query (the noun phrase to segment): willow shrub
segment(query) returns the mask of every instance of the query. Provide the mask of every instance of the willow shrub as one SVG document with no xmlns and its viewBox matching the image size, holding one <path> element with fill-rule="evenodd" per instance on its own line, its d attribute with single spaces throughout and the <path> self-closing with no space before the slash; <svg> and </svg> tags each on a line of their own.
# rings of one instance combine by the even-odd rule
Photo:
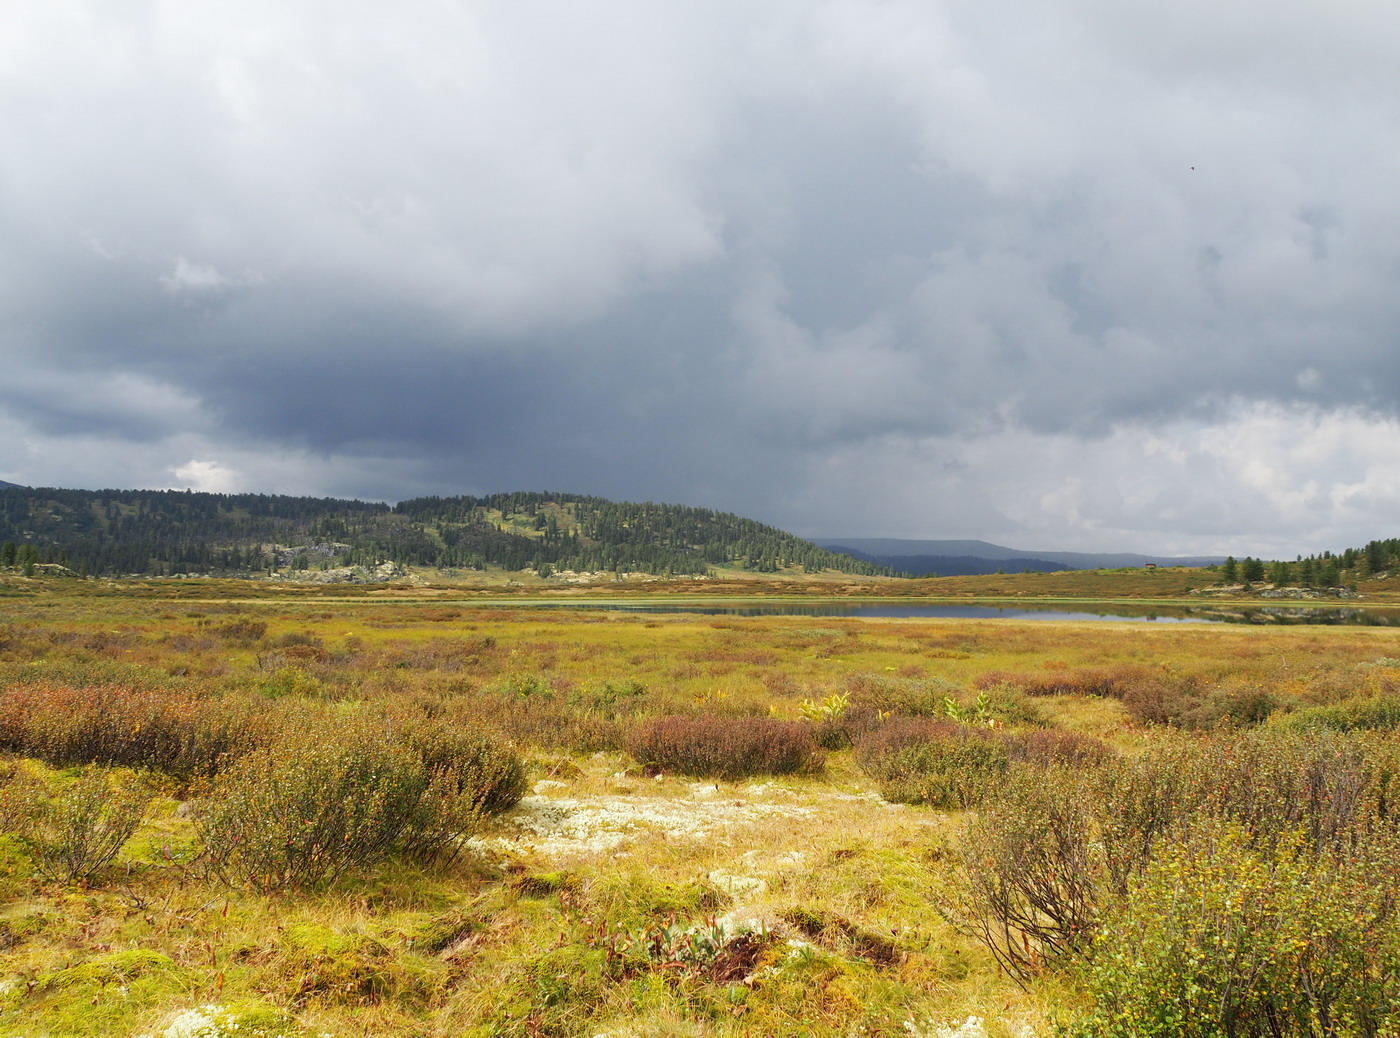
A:
<svg viewBox="0 0 1400 1038">
<path fill-rule="evenodd" d="M 658 717 L 644 722 L 630 732 L 626 749 L 643 766 L 695 776 L 735 780 L 756 775 L 820 771 L 825 756 L 816 743 L 809 725 L 763 717 L 740 717 L 702 714 Z"/>
<path fill-rule="evenodd" d="M 0 830 L 13 833 L 25 847 L 36 869 L 49 880 L 88 880 L 112 861 L 143 820 L 151 796 L 143 782 L 130 774 L 116 775 L 99 766 L 84 767 L 77 778 L 51 793 L 40 780 L 12 772 L 0 790 Z"/>
<path fill-rule="evenodd" d="M 951 913 L 954 923 L 985 945 L 1001 966 L 1021 979 L 1088 945 L 1093 936 L 1099 912 L 1104 871 L 1100 844 L 1096 840 L 1095 783 L 1065 766 L 1033 768 L 1014 767 L 1003 776 L 998 789 L 967 826 L 955 854 L 965 886 L 965 900 Z"/>
<path fill-rule="evenodd" d="M 401 850 L 419 857 L 451 857 L 488 803 L 499 807 L 518 798 L 522 772 L 508 746 L 492 752 L 466 753 L 464 746 L 482 747 L 466 736 L 460 740 L 455 758 L 445 735 L 422 750 L 389 720 L 362 717 L 318 720 L 298 732 L 246 753 L 216 779 L 198 819 L 206 861 L 215 873 L 229 880 L 267 889 L 316 887 L 329 884 L 350 870 L 369 867 Z"/>
<path fill-rule="evenodd" d="M 1087 945 L 1107 904 L 1118 904 L 1141 886 L 1143 874 L 1156 867 L 1163 848 L 1203 822 L 1234 826 L 1250 845 L 1250 852 L 1270 861 L 1288 847 L 1315 860 L 1365 861 L 1395 843 L 1398 764 L 1395 744 L 1375 739 L 1254 733 L 1155 750 L 1138 757 L 1105 760 L 1096 766 L 1070 757 L 1063 764 L 1032 768 L 1013 764 L 964 831 L 958 858 L 967 898 L 954 910 L 963 928 L 988 946 L 1001 964 L 1021 979 Z"/>
<path fill-rule="evenodd" d="M 1106 912 L 1089 959 L 1086 978 L 1096 1007 L 1074 1030 L 1078 1035 L 1183 1038 L 1317 1036 L 1373 1036 L 1394 1033 L 1400 1018 L 1400 926 L 1395 913 L 1395 848 L 1393 838 L 1361 855 L 1314 854 L 1307 834 L 1299 829 L 1262 850 L 1244 826 L 1212 819 L 1167 840 L 1126 897 Z"/>
<path fill-rule="evenodd" d="M 469 799 L 475 808 L 487 814 L 501 813 L 517 805 L 526 790 L 525 767 L 519 755 L 499 736 L 477 729 L 434 719 L 405 726 L 403 738 L 420 756 L 430 772 L 451 776 L 457 790 Z"/>
</svg>

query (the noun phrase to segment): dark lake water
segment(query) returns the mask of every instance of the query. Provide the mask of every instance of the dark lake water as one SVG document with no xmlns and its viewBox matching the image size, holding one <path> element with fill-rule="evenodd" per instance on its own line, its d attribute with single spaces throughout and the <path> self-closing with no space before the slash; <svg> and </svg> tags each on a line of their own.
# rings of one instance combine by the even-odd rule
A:
<svg viewBox="0 0 1400 1038">
<path fill-rule="evenodd" d="M 754 602 L 732 603 L 706 602 L 534 602 L 520 603 L 519 608 L 583 609 L 643 613 L 685 613 L 724 616 L 785 616 L 895 618 L 958 618 L 1066 621 L 1108 621 L 1154 623 L 1230 623 L 1260 625 L 1327 625 L 1400 626 L 1400 612 L 1356 607 L 1268 606 L 1225 607 L 1212 605 L 1147 607 L 1117 605 L 1068 607 L 1021 605 L 954 604 L 915 604 L 880 602 Z"/>
</svg>

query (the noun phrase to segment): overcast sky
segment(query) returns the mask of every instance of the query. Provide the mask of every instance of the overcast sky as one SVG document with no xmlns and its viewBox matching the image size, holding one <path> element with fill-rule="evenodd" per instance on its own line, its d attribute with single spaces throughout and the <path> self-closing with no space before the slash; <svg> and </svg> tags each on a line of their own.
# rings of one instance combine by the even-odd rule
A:
<svg viewBox="0 0 1400 1038">
<path fill-rule="evenodd" d="M 1179 0 L 1151 5 L 1109 0 L 811 0 L 541 3 L 536 0 L 243 0 L 5 0 L 0 26 L 0 478 L 31 485 L 242 490 L 375 498 L 543 489 L 714 506 L 810 535 L 980 537 L 1025 548 L 1283 555 L 1400 535 L 1400 16 L 1392 0 Z"/>
</svg>

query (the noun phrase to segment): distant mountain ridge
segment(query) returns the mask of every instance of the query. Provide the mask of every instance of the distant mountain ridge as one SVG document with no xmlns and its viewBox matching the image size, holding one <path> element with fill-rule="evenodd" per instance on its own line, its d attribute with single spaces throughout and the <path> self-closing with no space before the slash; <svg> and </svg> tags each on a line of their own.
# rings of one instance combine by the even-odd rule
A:
<svg viewBox="0 0 1400 1038">
<path fill-rule="evenodd" d="M 78 573 L 155 575 L 196 574 L 243 576 L 345 574 L 344 579 L 372 579 L 388 565 L 430 567 L 443 571 L 482 570 L 531 571 L 544 578 L 559 573 L 642 573 L 663 576 L 704 575 L 717 568 L 767 573 L 829 570 L 867 576 L 887 573 L 878 565 L 830 551 L 779 529 L 728 513 L 671 504 L 615 502 L 585 495 L 533 492 L 406 500 L 392 506 L 380 502 L 257 494 L 217 494 L 186 491 L 86 490 L 11 487 L 0 489 L 0 539 L 17 561 L 63 565 Z"/>
<path fill-rule="evenodd" d="M 1028 569 L 1034 572 L 1051 572 L 1060 570 L 1109 569 L 1144 566 L 1151 563 L 1161 566 L 1205 566 L 1223 562 L 1224 556 L 1174 556 L 1131 553 L 1098 553 L 1019 550 L 979 540 L 930 540 L 848 537 L 818 537 L 813 542 L 834 551 L 846 552 L 872 563 L 917 576 L 933 574 L 951 576 L 993 573 L 1000 569 Z"/>
</svg>

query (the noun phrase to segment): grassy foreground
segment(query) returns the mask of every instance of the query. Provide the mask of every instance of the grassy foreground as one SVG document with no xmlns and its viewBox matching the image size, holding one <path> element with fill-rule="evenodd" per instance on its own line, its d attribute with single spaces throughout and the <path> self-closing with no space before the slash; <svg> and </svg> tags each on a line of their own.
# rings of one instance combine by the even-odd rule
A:
<svg viewBox="0 0 1400 1038">
<path fill-rule="evenodd" d="M 1290 891 L 1345 884 L 1352 906 L 1395 879 L 1370 857 L 1389 847 L 1389 780 L 1400 647 L 1392 630 L 659 615 L 491 609 L 350 595 L 339 601 L 255 600 L 190 601 L 151 582 L 134 591 L 16 587 L 0 604 L 0 828 L 0 1035 L 949 1035 L 1148 1034 L 1261 1033 L 1271 1012 L 1285 1034 L 1392 1034 L 1397 1021 L 1367 1018 L 1361 1003 L 1390 995 L 1337 989 L 1328 1023 L 1288 1002 L 1246 1004 L 1231 1029 L 1190 1015 L 1203 996 L 1171 985 L 1206 949 L 1160 929 L 1132 944 L 1163 903 L 1143 901 L 1175 875 L 1206 903 L 1220 891 L 1192 862 L 1231 861 L 1228 882 L 1271 912 Z M 298 734 L 353 733 L 370 724 L 411 735 L 429 724 L 486 735 L 522 758 L 526 790 L 516 807 L 474 812 L 465 853 L 429 853 L 399 832 L 373 855 L 304 883 L 238 866 L 248 835 L 211 854 L 244 760 L 292 777 L 315 755 Z M 1063 888 L 1032 922 L 987 940 L 987 876 L 1017 883 L 996 848 L 1023 863 L 1047 849 L 1013 826 L 1051 808 L 1092 831 L 1091 853 L 1123 818 L 1096 813 L 1096 776 L 1169 792 L 1161 818 L 1140 825 L 1142 859 L 1073 860 L 1084 890 Z M 116 825 L 119 792 L 139 788 L 144 810 L 109 862 L 77 874 L 61 846 L 83 827 L 60 809 L 89 787 L 103 803 L 86 831 Z M 1352 775 L 1346 817 L 1327 792 L 1314 815 L 1263 803 L 1251 781 L 1294 757 L 1324 784 Z M 1400 942 L 1378 922 L 1361 937 L 1319 924 L 1277 941 L 1341 948 L 1354 975 L 1393 975 Z M 1090 951 L 1093 944 L 1151 965 L 1162 1005 L 1184 1004 L 1181 1016 L 1144 1019 L 1141 994 Z M 734 768 L 743 732 L 788 721 L 729 778 L 677 750 Z M 1260 929 L 1228 896 L 1209 918 L 1220 933 Z M 1207 795 L 1228 772 L 1252 800 Z M 1238 963 L 1213 945 L 1209 973 L 1224 975 Z M 123 748 L 100 784 L 85 766 Z M 142 742 L 158 719 L 180 746 Z M 1301 958 L 1294 973 L 1317 980 L 1325 963 Z"/>
</svg>

